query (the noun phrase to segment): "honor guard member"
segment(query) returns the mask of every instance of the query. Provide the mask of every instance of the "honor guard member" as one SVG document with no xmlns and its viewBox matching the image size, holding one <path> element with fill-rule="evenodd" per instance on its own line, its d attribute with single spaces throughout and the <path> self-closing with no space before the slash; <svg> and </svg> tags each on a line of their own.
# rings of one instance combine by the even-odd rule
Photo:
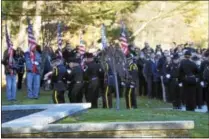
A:
<svg viewBox="0 0 209 139">
<path fill-rule="evenodd" d="M 147 92 L 146 89 L 146 85 L 147 87 L 146 83 L 143 73 L 143 69 L 146 61 L 145 58 L 144 53 L 142 52 L 140 52 L 138 60 L 137 59 L 138 72 L 139 76 L 138 74 L 139 80 L 139 96 L 143 96 L 142 95 L 146 96 L 147 95 L 146 92 Z"/>
<path fill-rule="evenodd" d="M 71 83 L 68 90 L 69 91 L 68 96 L 70 102 L 73 103 L 81 103 L 82 101 L 83 96 L 82 92 L 83 84 L 83 70 L 80 64 L 80 58 L 72 57 L 71 59 L 70 57 L 68 61 L 69 65 L 70 70 L 71 68 L 71 73 L 69 77 L 68 75 L 68 80 L 72 81 L 71 82 Z"/>
<path fill-rule="evenodd" d="M 166 94 L 165 93 L 167 102 L 171 102 L 172 100 L 172 96 L 170 92 L 171 87 L 170 86 L 170 80 L 171 82 L 170 78 L 171 66 L 171 58 L 169 55 L 167 58 L 166 56 L 166 61 L 163 66 L 163 82 L 165 86 Z"/>
<path fill-rule="evenodd" d="M 181 61 L 180 66 L 180 85 L 181 87 L 183 82 L 183 92 L 187 94 L 185 94 L 186 96 L 185 100 L 186 106 L 186 110 L 190 111 L 194 111 L 194 110 L 196 106 L 196 77 L 198 73 L 198 68 L 195 63 L 190 60 L 191 56 L 191 52 L 187 50 L 185 53 L 185 59 Z"/>
<path fill-rule="evenodd" d="M 179 83 L 179 79 L 178 81 L 179 75 L 179 56 L 176 52 L 176 55 L 175 53 L 172 59 L 172 62 L 170 66 L 170 75 L 167 75 L 167 77 L 170 76 L 170 93 L 172 97 L 172 104 L 174 109 L 180 109 L 181 107 L 181 97 Z"/>
<path fill-rule="evenodd" d="M 208 111 L 209 113 L 209 51 L 206 51 L 204 55 L 204 60 L 201 65 L 202 69 L 204 69 L 202 73 L 203 73 L 202 78 L 203 76 L 201 83 L 204 87 L 204 97 L 207 105 Z"/>
<path fill-rule="evenodd" d="M 196 82 L 197 80 L 196 87 L 196 103 L 198 108 L 201 109 L 203 105 L 203 86 L 204 88 L 203 83 L 201 86 L 201 76 L 200 69 L 201 61 L 199 57 L 195 55 L 195 56 L 192 57 L 192 61 L 197 65 L 198 69 L 198 74 L 196 76 Z"/>
<path fill-rule="evenodd" d="M 107 71 L 105 74 L 105 86 L 106 84 L 103 100 L 103 104 L 104 104 L 103 108 L 112 108 L 112 94 L 115 89 L 114 90 L 115 86 L 115 82 L 113 72 L 111 68 L 110 67 L 110 63 L 108 63 L 112 61 L 107 61 L 105 65 L 105 71 Z"/>
<path fill-rule="evenodd" d="M 132 77 L 132 78 L 135 83 L 135 95 L 139 93 L 138 90 L 139 92 L 138 86 L 139 82 L 138 73 L 138 69 L 137 62 L 135 57 L 131 56 L 129 64 L 129 72 Z"/>
<path fill-rule="evenodd" d="M 99 73 L 101 70 L 101 68 L 94 60 L 93 54 L 89 53 L 86 53 L 86 59 L 87 57 L 86 64 L 86 73 L 88 78 L 88 82 L 87 93 L 86 100 L 87 102 L 91 102 L 92 109 L 93 108 L 97 108 L 98 106 L 97 101 L 98 103 L 99 83 L 100 83 L 99 80 L 98 75 L 99 77 Z"/>
<path fill-rule="evenodd" d="M 66 83 L 66 75 L 71 72 L 69 71 L 67 71 L 66 67 L 64 65 L 62 60 L 56 56 L 53 56 L 51 63 L 52 63 L 53 71 L 52 75 L 51 80 L 53 87 L 54 91 L 53 92 L 52 98 L 54 103 L 57 104 L 61 103 L 65 103 L 65 100 L 64 95 L 66 88 L 67 90 Z"/>
<path fill-rule="evenodd" d="M 129 73 L 127 77 L 126 84 L 127 89 L 126 90 L 125 97 L 126 101 L 126 105 L 127 109 L 136 108 L 137 108 L 136 95 L 135 88 L 136 90 L 136 83 L 138 76 L 137 77 L 138 73 L 138 68 L 136 64 L 134 62 L 132 58 L 131 57 L 129 67 L 129 71 L 128 71 Z"/>
<path fill-rule="evenodd" d="M 208 94 L 209 90 L 209 50 L 208 52 L 206 51 L 203 56 L 203 60 L 200 67 L 201 78 L 201 82 L 200 82 L 203 87 L 204 85 L 203 90 L 203 99 L 204 97 L 203 101 L 206 102 L 207 102 L 208 109 L 209 111 L 209 92 Z"/>
</svg>

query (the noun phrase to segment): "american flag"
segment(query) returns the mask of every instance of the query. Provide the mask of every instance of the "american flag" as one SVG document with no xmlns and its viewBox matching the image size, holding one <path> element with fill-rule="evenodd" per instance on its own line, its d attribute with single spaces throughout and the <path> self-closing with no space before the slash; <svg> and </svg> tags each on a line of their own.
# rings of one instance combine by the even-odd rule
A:
<svg viewBox="0 0 209 139">
<path fill-rule="evenodd" d="M 35 61 L 35 54 L 33 52 L 34 47 L 35 48 L 37 44 L 33 33 L 33 29 L 31 24 L 30 23 L 29 17 L 28 19 L 27 17 L 28 23 L 28 42 L 30 53 L 30 55 L 32 63 Z"/>
<path fill-rule="evenodd" d="M 61 29 L 61 25 L 62 24 L 58 23 L 57 27 L 57 31 L 58 45 L 58 52 L 60 57 L 62 57 L 62 40 Z"/>
<path fill-rule="evenodd" d="M 80 37 L 80 41 L 79 48 L 78 49 L 80 50 L 78 50 L 81 55 L 83 55 L 85 52 L 85 44 L 83 38 L 83 32 L 81 30 Z"/>
<path fill-rule="evenodd" d="M 6 41 L 8 49 L 9 59 L 9 65 L 11 66 L 12 65 L 13 53 L 13 44 L 8 33 L 7 26 L 6 24 L 5 29 L 6 37 Z"/>
<path fill-rule="evenodd" d="M 78 48 L 78 52 L 80 53 L 81 57 L 81 66 L 84 71 L 85 62 L 84 58 L 85 50 L 85 44 L 83 38 L 83 33 L 81 30 L 80 35 L 80 44 Z"/>
<path fill-rule="evenodd" d="M 106 29 L 104 24 L 102 24 L 101 34 L 102 42 L 102 49 L 105 49 L 107 46 L 107 42 L 106 33 Z"/>
<path fill-rule="evenodd" d="M 121 25 L 122 29 L 120 39 L 120 45 L 122 50 L 125 55 L 127 55 L 129 51 L 128 48 L 128 44 L 126 36 L 127 38 L 126 34 L 125 25 L 122 21 Z"/>
</svg>

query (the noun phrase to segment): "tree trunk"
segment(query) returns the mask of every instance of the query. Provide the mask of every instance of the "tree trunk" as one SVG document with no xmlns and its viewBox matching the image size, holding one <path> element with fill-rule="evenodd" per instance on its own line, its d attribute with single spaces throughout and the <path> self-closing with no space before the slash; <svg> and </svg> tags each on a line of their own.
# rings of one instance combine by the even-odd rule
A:
<svg viewBox="0 0 209 139">
<path fill-rule="evenodd" d="M 42 17 L 37 15 L 40 15 L 42 6 L 43 6 L 44 2 L 42 1 L 36 1 L 36 13 L 34 13 L 38 16 L 35 16 L 35 20 L 33 25 L 34 25 L 33 29 L 35 38 L 38 44 L 42 43 L 41 42 L 40 38 L 39 40 L 41 29 L 41 23 Z"/>
</svg>

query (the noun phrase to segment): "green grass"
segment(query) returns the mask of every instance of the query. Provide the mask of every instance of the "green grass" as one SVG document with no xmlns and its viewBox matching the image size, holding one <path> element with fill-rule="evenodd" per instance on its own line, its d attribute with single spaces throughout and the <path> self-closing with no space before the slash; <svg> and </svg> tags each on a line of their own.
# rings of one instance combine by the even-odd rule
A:
<svg viewBox="0 0 209 139">
<path fill-rule="evenodd" d="M 156 108 L 171 108 L 172 106 L 171 104 L 162 102 L 162 101 L 157 100 L 153 99 L 152 100 L 148 99 L 145 97 L 141 97 L 137 99 L 138 109 L 127 110 L 125 107 L 125 103 L 124 98 L 120 99 L 120 110 L 116 112 L 115 105 L 115 99 L 113 104 L 114 108 L 112 109 L 104 109 L 100 108 L 96 109 L 90 109 L 82 114 L 69 117 L 66 118 L 58 122 L 61 123 L 70 123 L 93 122 L 104 122 L 123 121 L 121 122 L 130 121 L 163 121 L 168 120 L 166 121 L 179 120 L 194 120 L 195 124 L 195 128 L 192 130 L 190 130 L 190 133 L 191 137 L 209 137 L 209 115 L 206 113 L 187 112 L 183 112 L 175 110 L 160 110 Z M 24 89 L 20 91 L 17 92 L 17 101 L 15 102 L 8 102 L 6 99 L 5 93 L 5 89 L 2 89 L 2 105 L 25 104 L 51 104 L 52 102 L 51 97 L 52 91 L 43 91 L 41 90 L 40 94 L 40 98 L 37 100 L 32 100 L 27 98 L 26 90 Z M 66 101 L 69 102 L 68 100 L 67 93 L 66 94 Z M 99 107 L 101 107 L 101 103 L 99 100 Z"/>
</svg>

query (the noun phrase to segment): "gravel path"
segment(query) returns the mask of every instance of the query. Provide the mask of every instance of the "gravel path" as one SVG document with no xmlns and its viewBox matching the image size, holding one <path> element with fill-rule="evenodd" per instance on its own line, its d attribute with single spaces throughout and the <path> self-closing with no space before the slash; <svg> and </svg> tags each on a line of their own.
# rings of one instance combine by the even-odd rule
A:
<svg viewBox="0 0 209 139">
<path fill-rule="evenodd" d="M 19 118 L 30 115 L 31 114 L 39 112 L 44 110 L 45 109 L 42 110 L 38 109 L 34 109 L 32 110 L 21 110 L 7 111 L 2 111 L 1 116 L 2 117 L 1 122 L 4 123 L 9 121 L 14 120 L 18 118 Z"/>
</svg>

